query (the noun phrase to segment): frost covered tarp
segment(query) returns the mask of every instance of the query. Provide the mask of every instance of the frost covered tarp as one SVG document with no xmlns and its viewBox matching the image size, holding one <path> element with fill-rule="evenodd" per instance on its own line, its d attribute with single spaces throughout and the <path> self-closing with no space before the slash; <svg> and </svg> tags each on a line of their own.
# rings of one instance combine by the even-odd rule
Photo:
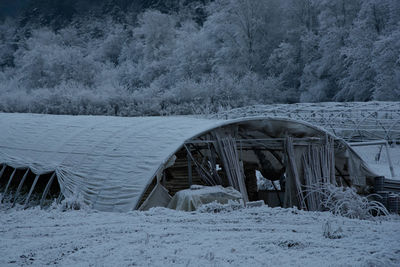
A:
<svg viewBox="0 0 400 267">
<path fill-rule="evenodd" d="M 225 188 L 221 186 L 208 187 L 198 186 L 193 186 L 189 189 L 180 191 L 174 196 L 168 206 L 168 208 L 177 209 L 175 210 L 194 211 L 202 205 L 214 202 L 222 203 L 226 204 L 229 200 L 233 200 L 238 201 L 242 199 L 241 193 L 231 187 Z"/>
<path fill-rule="evenodd" d="M 227 121 L 203 119 L 188 117 L 139 117 L 131 118 L 96 116 L 70 116 L 56 115 L 12 114 L 0 113 L 0 163 L 17 168 L 30 168 L 37 174 L 55 171 L 63 194 L 67 197 L 78 195 L 87 204 L 98 210 L 115 211 L 127 211 L 137 208 L 141 197 L 154 178 L 171 163 L 170 159 L 181 148 L 184 143 L 212 130 L 230 126 L 241 127 L 243 134 L 265 136 L 277 138 L 289 135 L 300 137 L 324 137 L 327 132 L 308 124 L 287 119 L 256 118 Z M 339 140 L 341 148 L 336 153 L 337 161 L 342 169 L 352 166 L 352 184 L 365 185 L 366 176 L 372 177 L 376 175 L 369 171 L 364 162 L 343 142 Z"/>
<path fill-rule="evenodd" d="M 205 120 L 189 118 L 181 117 L 147 117 L 125 118 L 98 116 L 56 116 L 25 114 L 0 114 L 0 162 L 16 168 L 21 167 L 29 167 L 39 174 L 56 170 L 57 175 L 64 194 L 80 193 L 83 199 L 93 204 L 95 209 L 125 211 L 133 209 L 141 193 L 157 170 L 186 139 L 217 124 L 216 120 Z"/>
</svg>

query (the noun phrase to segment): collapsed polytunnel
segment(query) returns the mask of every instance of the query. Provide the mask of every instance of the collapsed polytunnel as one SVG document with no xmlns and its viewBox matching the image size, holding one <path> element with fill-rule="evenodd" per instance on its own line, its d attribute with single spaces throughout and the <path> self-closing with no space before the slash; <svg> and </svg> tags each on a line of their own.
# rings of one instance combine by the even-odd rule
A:
<svg viewBox="0 0 400 267">
<path fill-rule="evenodd" d="M 310 210 L 313 204 L 304 199 L 304 189 L 314 183 L 326 182 L 356 187 L 359 192 L 368 192 L 376 176 L 347 143 L 324 130 L 304 122 L 285 119 L 264 117 L 232 120 L 213 120 L 182 116 L 170 117 L 133 117 L 49 115 L 0 113 L 0 190 L 3 200 L 8 197 L 12 203 L 20 202 L 26 207 L 33 205 L 45 205 L 55 199 L 78 197 L 86 204 L 97 210 L 126 212 L 135 209 L 147 209 L 153 206 L 167 206 L 165 195 L 173 197 L 178 191 L 189 188 L 193 184 L 231 186 L 241 192 L 248 201 L 262 199 L 266 202 L 272 201 L 283 207 L 295 206 Z M 279 187 L 266 196 L 258 193 L 256 172 L 271 181 L 278 181 Z M 237 177 L 243 177 L 241 184 Z"/>
</svg>

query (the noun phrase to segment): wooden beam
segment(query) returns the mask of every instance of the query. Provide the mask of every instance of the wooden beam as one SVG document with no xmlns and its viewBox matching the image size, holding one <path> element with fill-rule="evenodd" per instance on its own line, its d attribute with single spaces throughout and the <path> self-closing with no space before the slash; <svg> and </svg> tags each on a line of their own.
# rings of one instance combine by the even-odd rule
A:
<svg viewBox="0 0 400 267">
<path fill-rule="evenodd" d="M 243 139 L 235 139 L 236 144 L 240 143 L 243 150 L 251 150 L 255 146 L 260 146 L 265 148 L 270 151 L 284 151 L 284 146 L 285 138 L 245 138 Z M 292 138 L 293 142 L 293 146 L 309 146 L 311 142 L 311 144 L 325 144 L 325 138 L 311 137 L 306 138 Z M 201 146 L 210 144 L 217 145 L 217 141 L 213 140 L 195 140 L 188 140 L 184 143 L 187 145 L 195 145 L 201 147 L 202 149 L 206 149 L 206 147 Z M 337 141 L 334 145 L 338 145 Z M 338 140 L 334 139 L 336 141 Z"/>
<path fill-rule="evenodd" d="M 277 143 L 277 142 L 281 143 L 285 141 L 285 138 L 246 138 L 242 139 L 235 139 L 236 143 L 241 142 L 245 143 L 250 142 L 268 142 Z M 326 138 L 312 137 L 307 137 L 305 138 L 292 138 L 293 140 L 293 144 L 295 144 L 298 142 L 324 142 Z M 200 140 L 194 139 L 196 140 L 188 140 L 184 143 L 187 144 L 199 144 L 210 143 L 215 144 L 218 142 L 215 140 Z"/>
</svg>

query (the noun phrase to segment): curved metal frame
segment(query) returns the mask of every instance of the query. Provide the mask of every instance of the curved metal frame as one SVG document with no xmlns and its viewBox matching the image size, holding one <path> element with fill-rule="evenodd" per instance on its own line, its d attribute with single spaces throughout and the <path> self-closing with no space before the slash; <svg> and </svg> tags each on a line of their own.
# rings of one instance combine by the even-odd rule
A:
<svg viewBox="0 0 400 267">
<path fill-rule="evenodd" d="M 324 128 L 330 131 L 336 135 L 348 141 L 354 140 L 357 135 L 363 140 L 383 140 L 400 142 L 400 102 L 348 102 L 346 103 L 307 103 L 289 104 L 259 105 L 234 109 L 211 116 L 222 119 L 229 119 L 243 117 L 251 117 L 263 115 L 273 117 L 284 117 L 302 120 Z"/>
</svg>

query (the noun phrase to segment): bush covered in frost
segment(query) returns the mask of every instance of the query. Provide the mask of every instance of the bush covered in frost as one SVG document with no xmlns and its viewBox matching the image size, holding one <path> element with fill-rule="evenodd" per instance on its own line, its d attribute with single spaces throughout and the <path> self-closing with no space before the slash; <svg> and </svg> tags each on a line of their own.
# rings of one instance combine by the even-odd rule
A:
<svg viewBox="0 0 400 267">
<path fill-rule="evenodd" d="M 355 188 L 347 187 L 340 187 L 330 184 L 320 184 L 318 185 L 310 186 L 306 198 L 313 194 L 318 194 L 321 200 L 320 205 L 320 209 L 324 211 L 329 211 L 336 215 L 350 218 L 365 219 L 371 219 L 375 215 L 387 215 L 389 214 L 386 208 L 381 203 L 368 199 L 373 196 L 362 196 L 358 194 Z"/>
</svg>

